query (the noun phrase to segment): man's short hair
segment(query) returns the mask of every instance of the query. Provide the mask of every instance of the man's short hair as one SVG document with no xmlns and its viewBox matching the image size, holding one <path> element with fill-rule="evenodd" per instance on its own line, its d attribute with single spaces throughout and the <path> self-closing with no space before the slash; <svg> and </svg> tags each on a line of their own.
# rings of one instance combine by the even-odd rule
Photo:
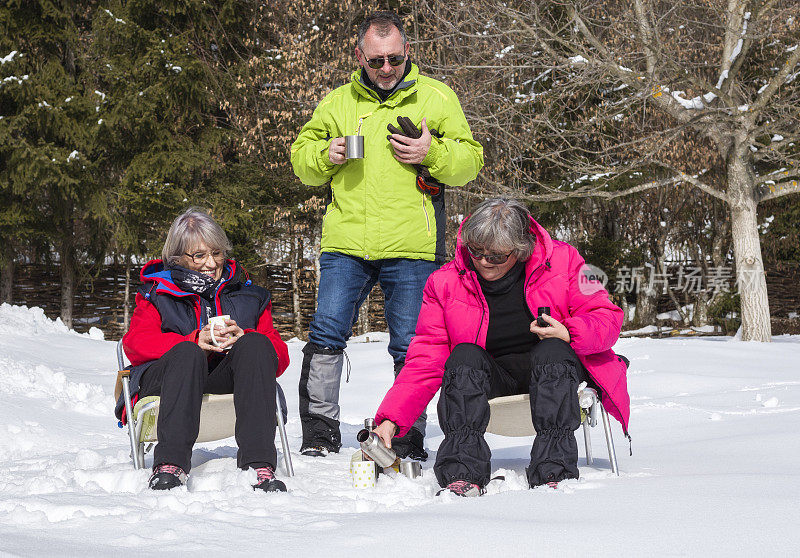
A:
<svg viewBox="0 0 800 558">
<path fill-rule="evenodd" d="M 397 28 L 401 35 L 404 44 L 407 43 L 407 38 L 403 28 L 402 22 L 396 13 L 389 11 L 379 11 L 366 16 L 359 26 L 357 33 L 357 43 L 359 48 L 363 50 L 364 44 L 364 38 L 368 30 L 374 26 L 379 36 L 384 37 L 390 33 L 392 27 Z"/>
</svg>

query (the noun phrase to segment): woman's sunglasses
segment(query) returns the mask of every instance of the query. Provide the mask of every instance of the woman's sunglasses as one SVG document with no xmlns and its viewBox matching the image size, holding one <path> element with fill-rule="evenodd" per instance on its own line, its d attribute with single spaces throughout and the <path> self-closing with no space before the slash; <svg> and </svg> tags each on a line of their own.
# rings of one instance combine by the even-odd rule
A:
<svg viewBox="0 0 800 558">
<path fill-rule="evenodd" d="M 399 66 L 405 62 L 405 55 L 390 55 L 385 57 L 378 57 L 366 60 L 369 67 L 373 69 L 378 69 L 382 68 L 385 62 L 383 61 L 388 61 L 391 66 L 395 67 Z"/>
<path fill-rule="evenodd" d="M 484 259 L 489 264 L 496 265 L 505 264 L 513 252 L 513 250 L 507 254 L 488 254 L 479 252 L 467 244 L 467 249 L 472 259 L 476 260 Z"/>
</svg>

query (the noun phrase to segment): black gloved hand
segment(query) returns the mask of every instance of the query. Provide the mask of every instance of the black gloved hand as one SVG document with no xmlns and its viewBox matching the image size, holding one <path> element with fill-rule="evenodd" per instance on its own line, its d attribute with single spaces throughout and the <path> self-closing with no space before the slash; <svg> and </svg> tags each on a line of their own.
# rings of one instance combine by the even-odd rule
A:
<svg viewBox="0 0 800 558">
<path fill-rule="evenodd" d="M 421 164 L 412 164 L 417 172 L 417 186 L 424 192 L 432 196 L 438 195 L 444 185 L 436 179 L 432 177 L 427 167 Z M 416 139 L 420 138 L 422 134 L 421 129 L 416 127 L 408 117 L 398 115 L 397 119 L 400 129 L 394 126 L 391 123 L 386 126 L 390 134 L 395 134 Z M 432 136 L 441 137 L 437 130 L 429 130 Z M 392 136 L 387 136 L 388 140 Z"/>
<path fill-rule="evenodd" d="M 417 139 L 421 137 L 422 133 L 421 129 L 417 128 L 409 118 L 404 116 L 398 116 L 397 121 L 401 129 L 396 128 L 391 124 L 386 125 L 390 133 Z"/>
</svg>

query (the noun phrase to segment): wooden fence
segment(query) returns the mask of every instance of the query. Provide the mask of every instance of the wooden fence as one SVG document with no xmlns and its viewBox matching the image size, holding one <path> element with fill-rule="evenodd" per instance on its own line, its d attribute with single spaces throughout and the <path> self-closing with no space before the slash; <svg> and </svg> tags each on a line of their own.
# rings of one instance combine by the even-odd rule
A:
<svg viewBox="0 0 800 558">
<path fill-rule="evenodd" d="M 108 265 L 96 270 L 89 270 L 79 281 L 74 304 L 74 328 L 82 333 L 94 325 L 104 331 L 107 339 L 118 339 L 123 332 L 125 270 L 123 265 Z M 13 304 L 41 307 L 49 318 L 56 318 L 60 311 L 60 282 L 58 265 L 20 264 L 15 269 Z M 800 320 L 788 318 L 793 313 L 800 313 L 800 264 L 783 264 L 767 270 L 767 280 L 774 333 L 800 333 Z M 263 265 L 252 273 L 255 282 L 269 288 L 273 301 L 273 317 L 276 327 L 285 339 L 292 337 L 294 328 L 291 273 L 289 265 Z M 316 292 L 315 276 L 312 269 L 301 269 L 299 273 L 301 328 L 305 335 L 315 308 Z M 383 312 L 383 294 L 377 286 L 368 297 L 369 313 L 360 320 L 353 332 L 359 327 L 374 331 L 386 331 L 386 324 Z M 659 313 L 674 309 L 669 297 L 665 295 L 659 301 Z M 137 267 L 132 276 L 130 306 L 132 311 L 134 294 L 139 284 Z"/>
</svg>

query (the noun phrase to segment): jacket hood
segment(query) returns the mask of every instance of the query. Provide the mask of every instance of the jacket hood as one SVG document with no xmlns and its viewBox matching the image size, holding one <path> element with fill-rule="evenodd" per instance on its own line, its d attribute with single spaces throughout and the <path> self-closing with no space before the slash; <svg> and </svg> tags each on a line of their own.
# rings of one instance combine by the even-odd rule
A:
<svg viewBox="0 0 800 558">
<path fill-rule="evenodd" d="M 166 268 L 162 259 L 154 259 L 144 265 L 140 273 L 140 280 L 144 283 L 154 283 L 156 288 L 156 292 L 160 294 L 164 293 L 176 296 L 189 296 L 195 294 L 186 292 L 176 285 L 172 277 L 172 273 L 170 269 Z M 220 282 L 220 286 L 227 284 L 232 285 L 239 282 L 241 270 L 236 261 L 232 259 L 228 259 L 225 264 Z M 251 283 L 248 277 L 246 283 Z"/>
<path fill-rule="evenodd" d="M 547 231 L 532 217 L 530 217 L 530 230 L 534 235 L 536 239 L 536 243 L 533 253 L 526 263 L 526 276 L 533 272 L 538 266 L 550 259 L 553 251 L 553 240 Z M 462 223 L 458 229 L 454 262 L 459 271 L 469 271 L 473 268 L 469 265 L 470 256 L 466 246 L 462 243 L 461 234 L 463 225 L 469 217 L 469 215 Z"/>
<path fill-rule="evenodd" d="M 392 94 L 384 103 L 391 106 L 395 105 L 413 91 L 419 77 L 419 68 L 412 62 L 410 71 L 396 87 Z M 359 66 L 351 75 L 351 82 L 354 89 L 358 94 L 372 101 L 380 103 L 382 102 L 370 88 L 366 85 L 362 79 L 362 68 Z"/>
</svg>

